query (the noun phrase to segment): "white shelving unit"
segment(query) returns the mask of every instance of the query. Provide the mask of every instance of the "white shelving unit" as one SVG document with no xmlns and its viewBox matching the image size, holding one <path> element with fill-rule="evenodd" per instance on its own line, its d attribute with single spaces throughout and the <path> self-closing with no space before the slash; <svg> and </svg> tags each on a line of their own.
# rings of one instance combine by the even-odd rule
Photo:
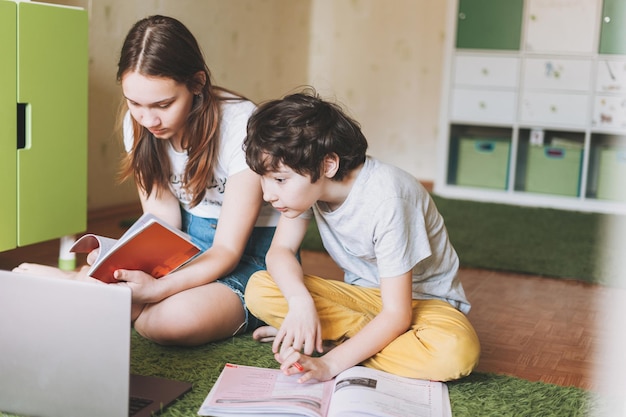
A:
<svg viewBox="0 0 626 417">
<path fill-rule="evenodd" d="M 444 197 L 574 210 L 614 213 L 626 213 L 626 37 L 619 53 L 613 51 L 620 40 L 611 38 L 615 25 L 626 25 L 621 0 L 571 0 L 565 3 L 545 0 L 448 0 L 447 42 L 446 46 L 440 130 L 438 171 L 434 192 Z M 610 54 L 599 52 L 613 48 Z"/>
</svg>

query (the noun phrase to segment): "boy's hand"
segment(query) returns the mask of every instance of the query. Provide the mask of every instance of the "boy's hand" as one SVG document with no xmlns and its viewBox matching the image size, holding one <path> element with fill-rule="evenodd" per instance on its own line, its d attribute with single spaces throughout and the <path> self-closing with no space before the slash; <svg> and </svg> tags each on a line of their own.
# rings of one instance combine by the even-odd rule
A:
<svg viewBox="0 0 626 417">
<path fill-rule="evenodd" d="M 292 297 L 289 301 L 289 310 L 277 334 L 272 346 L 273 352 L 284 356 L 290 349 L 299 352 L 303 350 L 306 355 L 311 355 L 315 349 L 320 353 L 323 351 L 322 340 L 321 326 L 314 303 L 310 297 Z"/>
<path fill-rule="evenodd" d="M 338 372 L 334 371 L 328 362 L 325 357 L 312 357 L 301 353 L 292 349 L 287 349 L 284 355 L 277 353 L 274 355 L 276 360 L 281 364 L 280 369 L 287 375 L 293 375 L 299 373 L 303 374 L 298 380 L 299 384 L 310 380 L 325 381 L 332 379 Z"/>
</svg>

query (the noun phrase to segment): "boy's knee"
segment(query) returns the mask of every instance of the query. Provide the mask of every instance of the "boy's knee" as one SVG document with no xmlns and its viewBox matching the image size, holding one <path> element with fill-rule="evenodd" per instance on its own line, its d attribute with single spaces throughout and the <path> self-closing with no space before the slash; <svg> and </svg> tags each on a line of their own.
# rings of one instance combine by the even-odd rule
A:
<svg viewBox="0 0 626 417">
<path fill-rule="evenodd" d="M 387 364 L 381 361 L 381 365 L 394 367 L 395 373 L 414 378 L 441 381 L 451 381 L 467 376 L 474 370 L 478 363 L 480 355 L 480 344 L 476 334 L 471 327 L 456 327 L 445 329 L 421 329 L 406 333 L 399 339 L 400 343 L 394 343 L 392 351 L 382 351 L 389 355 L 391 362 Z M 407 357 L 407 352 L 411 352 Z"/>
<path fill-rule="evenodd" d="M 428 346 L 432 362 L 432 369 L 435 373 L 431 379 L 446 381 L 458 379 L 470 374 L 478 364 L 480 355 L 480 342 L 474 328 L 464 314 L 446 304 L 431 302 L 427 318 L 430 326 L 423 327 L 414 334 L 421 346 Z"/>
<path fill-rule="evenodd" d="M 275 327 L 279 327 L 281 322 L 288 310 L 288 306 L 284 297 L 280 289 L 267 271 L 258 271 L 250 277 L 245 292 L 245 304 L 249 311 L 255 316 L 269 325 Z"/>
<path fill-rule="evenodd" d="M 462 336 L 457 334 L 450 337 L 449 343 L 439 347 L 437 354 L 433 359 L 433 369 L 435 374 L 432 379 L 442 381 L 449 381 L 458 379 L 469 375 L 475 368 L 478 364 L 480 355 L 480 345 L 477 338 L 472 335 L 468 335 Z"/>
<path fill-rule="evenodd" d="M 255 272 L 253 275 L 251 275 L 246 285 L 244 293 L 245 298 L 252 297 L 258 294 L 265 292 L 268 287 L 276 287 L 276 285 L 268 272 L 264 270 Z"/>
<path fill-rule="evenodd" d="M 269 286 L 276 286 L 271 276 L 268 271 L 264 270 L 260 270 L 251 275 L 249 280 L 246 286 L 246 294 L 250 288 L 254 290 L 258 287 L 260 289 Z"/>
<path fill-rule="evenodd" d="M 244 297 L 247 308 L 256 316 L 258 316 L 259 310 L 267 303 L 263 300 L 268 296 L 274 294 L 277 289 L 276 285 L 268 272 L 263 270 L 264 271 L 258 271 L 251 276 L 246 286 Z"/>
</svg>

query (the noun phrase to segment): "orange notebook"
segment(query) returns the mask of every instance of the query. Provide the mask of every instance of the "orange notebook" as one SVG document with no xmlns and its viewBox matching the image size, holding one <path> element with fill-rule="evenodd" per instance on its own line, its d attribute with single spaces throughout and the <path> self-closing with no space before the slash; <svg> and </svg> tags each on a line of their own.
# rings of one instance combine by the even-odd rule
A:
<svg viewBox="0 0 626 417">
<path fill-rule="evenodd" d="M 100 248 L 98 258 L 90 267 L 89 275 L 107 283 L 118 282 L 112 275 L 116 269 L 141 270 L 156 278 L 160 278 L 183 265 L 200 253 L 201 249 L 193 243 L 188 235 L 177 229 L 170 226 L 152 214 L 146 213 L 140 217 L 122 237 L 118 240 L 92 234 L 87 234 L 78 239 L 71 248 L 70 252 L 83 253 L 88 253 L 95 249 Z"/>
</svg>

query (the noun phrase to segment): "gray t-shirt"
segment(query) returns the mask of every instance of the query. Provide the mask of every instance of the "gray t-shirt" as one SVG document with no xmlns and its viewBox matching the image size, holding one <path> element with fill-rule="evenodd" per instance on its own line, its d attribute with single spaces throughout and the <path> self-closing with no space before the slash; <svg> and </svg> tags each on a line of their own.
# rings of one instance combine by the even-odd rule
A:
<svg viewBox="0 0 626 417">
<path fill-rule="evenodd" d="M 408 271 L 413 270 L 413 299 L 440 299 L 446 301 L 464 313 L 469 312 L 470 306 L 457 275 L 459 262 L 458 257 L 448 238 L 443 219 L 430 196 L 417 179 L 399 168 L 386 164 L 368 156 L 345 202 L 334 211 L 329 211 L 325 203 L 319 202 L 312 207 L 324 246 L 332 258 L 344 271 L 344 282 L 365 287 L 380 287 L 380 277 L 396 277 Z"/>
</svg>

